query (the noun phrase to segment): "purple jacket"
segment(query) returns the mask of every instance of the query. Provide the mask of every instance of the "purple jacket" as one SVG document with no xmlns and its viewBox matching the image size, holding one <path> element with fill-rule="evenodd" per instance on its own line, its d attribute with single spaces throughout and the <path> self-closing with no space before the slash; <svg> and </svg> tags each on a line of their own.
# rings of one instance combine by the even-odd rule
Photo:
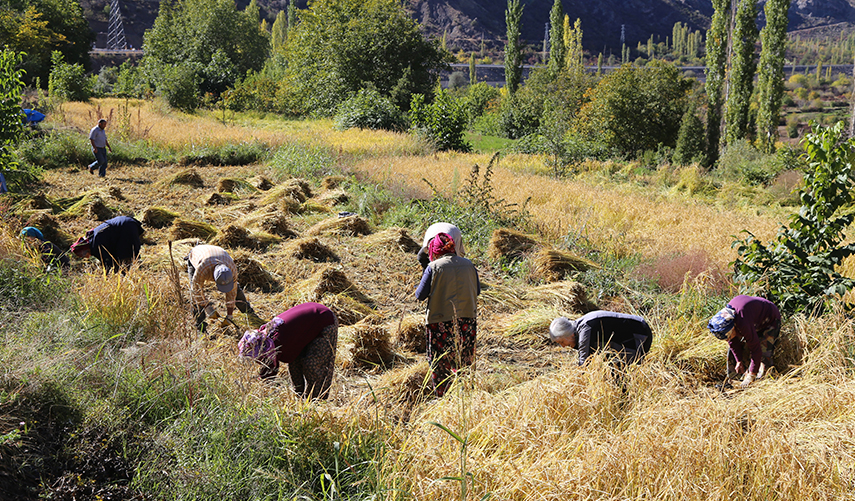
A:
<svg viewBox="0 0 855 501">
<path fill-rule="evenodd" d="M 736 335 L 728 342 L 736 360 L 740 360 L 739 354 L 743 347 L 748 349 L 751 359 L 748 372 L 756 374 L 762 359 L 761 346 L 761 340 L 758 334 L 780 322 L 781 316 L 779 311 L 775 304 L 765 299 L 758 297 L 740 295 L 733 298 L 728 305 L 735 310 L 735 319 L 734 330 Z"/>
</svg>

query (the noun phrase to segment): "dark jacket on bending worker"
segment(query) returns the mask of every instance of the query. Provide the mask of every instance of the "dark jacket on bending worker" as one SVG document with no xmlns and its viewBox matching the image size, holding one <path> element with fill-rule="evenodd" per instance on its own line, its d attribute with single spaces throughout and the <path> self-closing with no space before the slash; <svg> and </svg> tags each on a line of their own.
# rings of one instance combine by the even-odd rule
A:
<svg viewBox="0 0 855 501">
<path fill-rule="evenodd" d="M 447 254 L 429 263 L 416 292 L 417 299 L 421 300 L 428 299 L 426 323 L 430 324 L 450 321 L 456 318 L 477 318 L 477 296 L 480 292 L 480 284 L 476 268 L 469 260 L 454 254 Z"/>
<path fill-rule="evenodd" d="M 144 232 L 141 223 L 132 217 L 124 216 L 119 216 L 108 220 L 94 228 L 90 243 L 90 253 L 100 260 L 106 270 L 116 270 L 121 265 L 129 265 L 138 257 L 141 246 L 141 236 Z"/>
<path fill-rule="evenodd" d="M 606 348 L 614 350 L 626 361 L 636 361 L 641 359 L 650 349 L 652 341 L 652 332 L 648 324 L 642 317 L 609 311 L 594 311 L 583 316 L 576 321 L 577 348 L 579 355 L 579 365 L 583 365 L 592 352 Z"/>
</svg>

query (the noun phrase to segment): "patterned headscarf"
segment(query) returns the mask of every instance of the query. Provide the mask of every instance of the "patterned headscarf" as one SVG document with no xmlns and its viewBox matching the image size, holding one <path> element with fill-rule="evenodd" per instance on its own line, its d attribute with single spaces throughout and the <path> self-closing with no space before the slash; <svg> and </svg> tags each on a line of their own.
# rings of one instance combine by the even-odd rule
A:
<svg viewBox="0 0 855 501">
<path fill-rule="evenodd" d="M 708 328 L 715 337 L 722 340 L 726 339 L 727 335 L 734 326 L 735 324 L 735 310 L 728 305 L 711 318 L 708 324 Z"/>
<path fill-rule="evenodd" d="M 273 361 L 276 354 L 274 339 L 275 336 L 268 335 L 268 331 L 263 326 L 257 330 L 246 330 L 238 344 L 238 357 L 248 359 L 255 360 L 263 364 L 270 365 Z"/>
<path fill-rule="evenodd" d="M 452 238 L 447 233 L 438 233 L 430 242 L 428 250 L 430 259 L 432 261 L 446 254 L 455 254 L 455 244 Z"/>
</svg>

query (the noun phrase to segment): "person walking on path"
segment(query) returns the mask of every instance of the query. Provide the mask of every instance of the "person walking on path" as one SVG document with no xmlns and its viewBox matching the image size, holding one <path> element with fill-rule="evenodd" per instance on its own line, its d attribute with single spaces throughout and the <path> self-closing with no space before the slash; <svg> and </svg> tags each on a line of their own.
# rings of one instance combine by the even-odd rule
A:
<svg viewBox="0 0 855 501">
<path fill-rule="evenodd" d="M 225 249 L 218 246 L 205 244 L 194 246 L 185 258 L 189 277 L 194 318 L 197 329 L 204 331 L 206 327 L 205 318 L 213 320 L 219 318 L 219 314 L 212 303 L 207 300 L 204 293 L 205 282 L 214 282 L 218 291 L 225 293 L 226 311 L 226 317 L 222 320 L 221 327 L 233 321 L 232 315 L 236 306 L 242 313 L 249 314 L 252 310 L 237 280 L 238 270 L 232 258 Z"/>
<path fill-rule="evenodd" d="M 79 238 L 72 246 L 70 251 L 82 259 L 91 256 L 98 258 L 106 271 L 119 271 L 130 266 L 138 257 L 142 244 L 140 236 L 145 232 L 140 221 L 128 216 L 119 216 L 108 220 L 91 230 L 87 231 L 86 236 Z"/>
<path fill-rule="evenodd" d="M 463 243 L 462 233 L 458 227 L 450 223 L 440 222 L 431 225 L 426 231 L 423 240 L 423 245 L 417 256 L 423 270 L 426 268 L 430 261 L 428 248 L 430 243 L 437 234 L 441 233 L 445 233 L 450 236 L 455 243 L 455 252 L 458 256 L 465 257 L 465 249 Z"/>
<path fill-rule="evenodd" d="M 22 229 L 21 233 L 21 237 L 25 238 L 28 243 L 39 250 L 41 259 L 46 264 L 48 272 L 58 268 L 61 270 L 69 269 L 70 261 L 69 257 L 58 246 L 47 240 L 41 231 L 37 228 L 29 226 Z"/>
<path fill-rule="evenodd" d="M 337 347 L 338 323 L 336 315 L 327 307 L 318 303 L 308 302 L 290 308 L 256 330 L 246 331 L 238 344 L 238 355 L 242 358 L 254 360 L 262 365 L 259 375 L 264 381 L 276 377 L 281 363 L 287 363 L 295 392 L 301 396 L 316 399 L 326 399 L 333 379 Z"/>
<path fill-rule="evenodd" d="M 610 311 L 599 310 L 585 314 L 574 322 L 563 316 L 553 320 L 550 326 L 550 339 L 560 345 L 577 349 L 579 357 L 579 366 L 584 365 L 593 352 L 605 349 L 614 350 L 622 362 L 638 362 L 650 351 L 653 336 L 650 327 L 642 317 Z"/>
<path fill-rule="evenodd" d="M 112 149 L 107 138 L 105 130 L 107 123 L 106 119 L 101 118 L 98 122 L 97 125 L 90 130 L 89 136 L 89 140 L 93 148 L 93 152 L 96 160 L 87 167 L 91 175 L 96 167 L 98 168 L 98 174 L 101 178 L 106 176 L 107 162 L 107 150 L 112 154 Z"/>
<path fill-rule="evenodd" d="M 416 292 L 416 298 L 421 301 L 428 299 L 426 318 L 427 355 L 432 371 L 432 379 L 437 396 L 444 395 L 451 383 L 452 378 L 461 368 L 475 365 L 477 297 L 480 292 L 480 284 L 477 271 L 472 262 L 456 253 L 454 240 L 447 233 L 440 233 L 431 239 L 428 250 L 430 262 L 424 271 Z"/>
<path fill-rule="evenodd" d="M 780 333 L 781 325 L 781 316 L 779 310 L 775 304 L 763 298 L 743 295 L 739 295 L 730 300 L 726 306 L 710 319 L 707 327 L 716 338 L 728 341 L 729 346 L 728 357 L 728 368 L 733 367 L 736 374 L 746 373 L 740 385 L 744 388 L 763 376 L 772 363 L 775 345 Z M 730 364 L 735 361 L 735 366 Z"/>
</svg>

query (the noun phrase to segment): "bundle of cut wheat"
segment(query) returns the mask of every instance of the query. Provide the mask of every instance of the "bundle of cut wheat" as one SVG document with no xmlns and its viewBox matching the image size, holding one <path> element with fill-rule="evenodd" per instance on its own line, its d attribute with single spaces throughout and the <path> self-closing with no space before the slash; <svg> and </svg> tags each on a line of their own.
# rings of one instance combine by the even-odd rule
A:
<svg viewBox="0 0 855 501">
<path fill-rule="evenodd" d="M 331 309 L 336 315 L 340 325 L 352 325 L 365 320 L 373 316 L 374 310 L 370 307 L 344 294 L 326 294 L 317 301 Z"/>
<path fill-rule="evenodd" d="M 350 280 L 345 273 L 331 265 L 326 265 L 317 271 L 310 277 L 294 285 L 294 291 L 307 300 L 312 301 L 317 301 L 325 295 L 330 294 L 335 295 L 344 294 L 358 301 L 367 305 L 373 305 L 373 301 L 356 287 Z"/>
<path fill-rule="evenodd" d="M 380 368 L 384 368 L 390 366 L 396 357 L 391 347 L 389 333 L 385 327 L 360 323 L 353 326 L 353 345 L 351 349 L 351 363 L 354 367 L 358 367 L 367 369 Z"/>
<path fill-rule="evenodd" d="M 253 186 L 259 190 L 264 191 L 271 189 L 274 185 L 274 183 L 264 176 L 259 175 L 253 178 L 249 181 Z"/>
<path fill-rule="evenodd" d="M 274 292 L 281 289 L 279 282 L 271 273 L 266 270 L 261 262 L 253 258 L 248 252 L 242 251 L 237 251 L 231 254 L 238 271 L 238 281 L 245 290 L 249 291 Z"/>
<path fill-rule="evenodd" d="M 402 348 L 418 353 L 426 353 L 426 332 L 424 319 L 424 315 L 409 315 L 402 318 L 397 324 L 393 324 L 392 327 L 395 331 L 395 345 Z"/>
<path fill-rule="evenodd" d="M 368 245 L 381 247 L 389 249 L 397 249 L 407 253 L 416 253 L 421 249 L 421 245 L 412 238 L 406 230 L 402 228 L 394 227 L 369 236 L 364 240 Z"/>
<path fill-rule="evenodd" d="M 587 296 L 587 292 L 582 284 L 572 281 L 559 281 L 527 289 L 524 293 L 525 300 L 537 303 L 544 306 L 551 305 L 558 309 L 565 311 L 581 313 L 586 313 L 597 309 L 596 305 L 590 302 Z"/>
<path fill-rule="evenodd" d="M 266 248 L 271 245 L 278 242 L 279 238 L 269 234 L 263 233 L 251 233 L 246 228 L 232 224 L 230 224 L 220 232 L 216 238 L 211 241 L 212 245 L 217 245 L 223 247 L 241 247 L 258 250 Z"/>
<path fill-rule="evenodd" d="M 306 234 L 315 236 L 318 235 L 330 234 L 348 236 L 358 236 L 371 234 L 371 229 L 367 220 L 357 215 L 350 215 L 352 216 L 329 218 L 314 225 L 307 230 Z"/>
<path fill-rule="evenodd" d="M 346 176 L 334 175 L 324 177 L 321 181 L 321 188 L 325 190 L 332 190 L 337 188 L 346 180 Z"/>
<path fill-rule="evenodd" d="M 188 169 L 162 179 L 157 182 L 158 185 L 162 186 L 185 185 L 197 188 L 201 188 L 204 186 L 204 182 L 200 174 L 194 169 Z"/>
<path fill-rule="evenodd" d="M 209 195 L 204 204 L 210 206 L 219 205 L 227 205 L 238 199 L 234 194 L 227 192 L 222 193 L 214 192 Z"/>
<path fill-rule="evenodd" d="M 52 216 L 46 213 L 42 212 L 31 215 L 26 221 L 25 226 L 30 226 L 38 228 L 42 233 L 46 239 L 63 248 L 69 247 L 74 241 L 74 237 L 62 230 L 58 221 Z"/>
<path fill-rule="evenodd" d="M 213 226 L 207 223 L 196 221 L 187 220 L 182 218 L 175 219 L 170 229 L 170 240 L 180 240 L 188 238 L 198 238 L 206 241 L 217 235 L 217 229 Z"/>
<path fill-rule="evenodd" d="M 538 245 L 538 241 L 532 236 L 507 228 L 497 228 L 493 233 L 489 243 L 488 256 L 491 260 L 497 261 L 502 259 L 509 260 L 518 260 Z"/>
<path fill-rule="evenodd" d="M 99 221 L 104 221 L 113 217 L 114 213 L 114 209 L 106 205 L 100 192 L 93 191 L 85 194 L 76 202 L 67 208 L 59 217 L 77 217 L 82 216 Z"/>
<path fill-rule="evenodd" d="M 564 279 L 569 274 L 574 272 L 585 271 L 597 265 L 586 259 L 568 252 L 550 248 L 546 249 L 541 249 L 532 259 L 532 274 L 533 278 L 552 282 Z"/>
<path fill-rule="evenodd" d="M 146 225 L 153 228 L 163 228 L 171 225 L 175 219 L 179 217 L 177 213 L 158 207 L 148 207 L 143 213 L 140 220 Z"/>
<path fill-rule="evenodd" d="M 108 195 L 113 198 L 117 200 L 125 200 L 125 198 L 121 190 L 118 186 L 112 186 L 108 188 Z"/>
<path fill-rule="evenodd" d="M 238 191 L 246 191 L 254 193 L 259 190 L 249 182 L 245 180 L 236 178 L 219 178 L 217 186 L 217 191 L 221 193 L 234 193 Z"/>
<path fill-rule="evenodd" d="M 283 249 L 283 254 L 287 256 L 299 259 L 306 259 L 317 262 L 338 262 L 339 258 L 333 250 L 321 242 L 315 237 L 305 237 L 296 239 L 289 242 Z"/>
<path fill-rule="evenodd" d="M 545 307 L 536 307 L 520 311 L 511 316 L 502 330 L 502 334 L 508 338 L 528 344 L 542 344 L 549 336 L 549 327 L 552 321 L 557 317 L 562 315 L 562 312 L 555 308 Z"/>
<path fill-rule="evenodd" d="M 291 226 L 291 222 L 286 213 L 279 210 L 274 206 L 268 206 L 241 219 L 240 224 L 249 227 L 253 227 L 265 232 L 285 238 L 296 238 L 299 236 Z"/>
<path fill-rule="evenodd" d="M 381 375 L 373 386 L 376 401 L 384 405 L 391 414 L 390 418 L 408 421 L 413 409 L 430 399 L 434 393 L 428 361 L 423 361 L 387 371 Z M 365 405 L 373 405 L 375 401 L 367 398 Z"/>
<path fill-rule="evenodd" d="M 333 190 L 322 193 L 316 200 L 320 203 L 329 206 L 333 206 L 346 204 L 350 201 L 350 197 L 346 191 L 342 190 Z"/>
</svg>

